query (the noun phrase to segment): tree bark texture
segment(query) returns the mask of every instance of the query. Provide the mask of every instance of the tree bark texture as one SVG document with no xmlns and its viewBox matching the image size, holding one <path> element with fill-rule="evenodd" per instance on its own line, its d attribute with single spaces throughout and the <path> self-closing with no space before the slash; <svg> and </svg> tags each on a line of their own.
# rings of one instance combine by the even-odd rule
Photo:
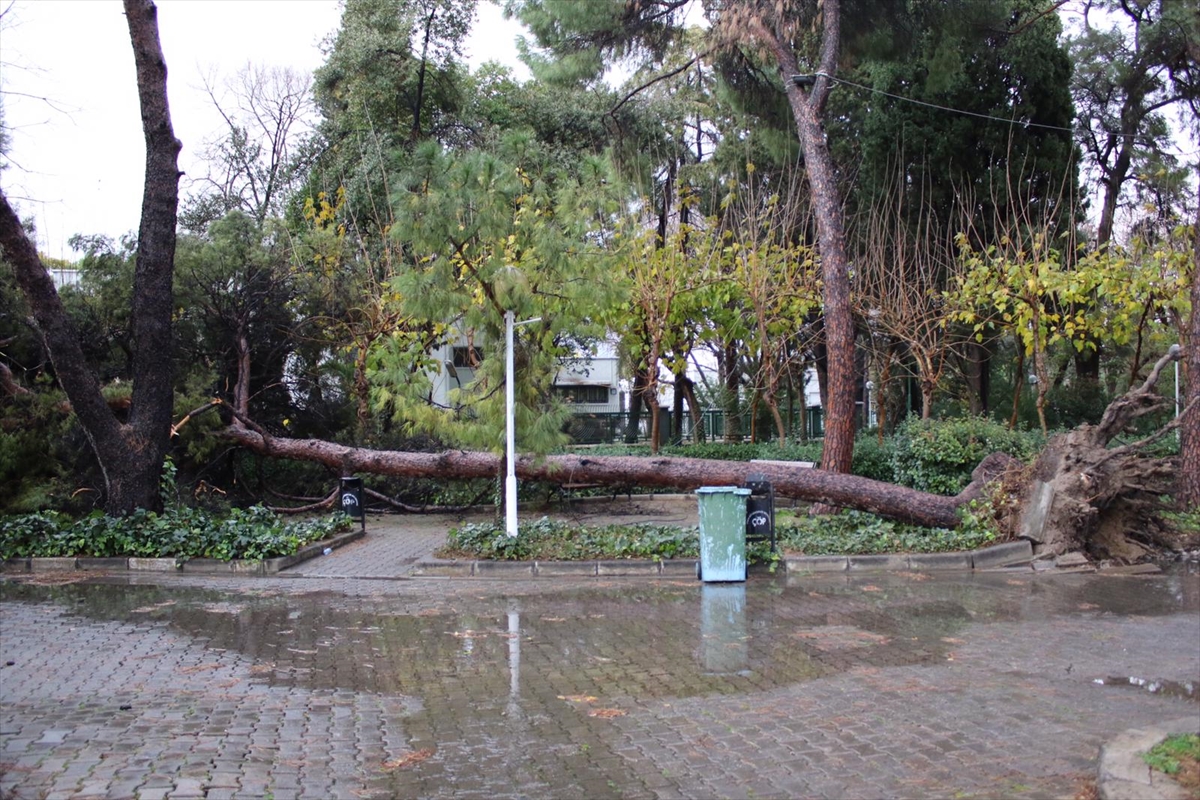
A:
<svg viewBox="0 0 1200 800">
<path fill-rule="evenodd" d="M 1153 391 L 1163 369 L 1181 355 L 1173 351 L 1159 359 L 1144 383 L 1111 402 L 1097 425 L 1082 425 L 1069 432 L 1052 437 L 1035 464 L 1032 473 L 1033 484 L 1020 534 L 1033 541 L 1038 556 L 1052 556 L 1078 549 L 1095 558 L 1135 561 L 1166 544 L 1156 522 L 1162 498 L 1172 492 L 1177 474 L 1172 459 L 1145 457 L 1141 450 L 1176 427 L 1171 423 L 1145 439 L 1119 447 L 1108 447 L 1114 438 L 1127 431 L 1136 419 L 1168 407 L 1172 402 Z M 1184 415 L 1195 416 L 1200 410 L 1195 404 L 1186 410 Z"/>
<path fill-rule="evenodd" d="M 801 145 L 814 208 L 822 271 L 824 328 L 828 362 L 828 381 L 822 470 L 839 473 L 850 473 L 854 441 L 855 389 L 855 334 L 842 215 L 842 201 L 833 160 L 827 144 L 822 119 L 837 63 L 840 32 L 840 0 L 824 0 L 822 7 L 822 39 L 819 70 L 812 88 L 806 92 L 792 80 L 800 69 L 790 44 L 774 32 L 763 31 L 759 33 L 773 52 L 792 112 Z"/>
<path fill-rule="evenodd" d="M 1176 498 L 1178 504 L 1185 508 L 1200 508 L 1200 407 L 1200 370 L 1200 197 L 1198 197 L 1194 236 L 1193 268 L 1190 293 L 1191 309 L 1184 354 L 1186 359 L 1184 405 L 1193 409 L 1192 413 L 1181 422 L 1180 456 L 1180 467 Z"/>
<path fill-rule="evenodd" d="M 855 508 L 923 526 L 952 528 L 958 525 L 957 509 L 981 494 L 982 485 L 998 474 L 997 469 L 1007 465 L 1007 457 L 989 460 L 977 470 L 973 484 L 956 497 L 934 495 L 861 477 L 812 469 L 767 464 L 685 458 L 564 456 L 520 457 L 515 468 L 519 479 L 561 483 L 597 483 L 607 485 L 631 485 L 689 490 L 704 486 L 743 485 L 749 473 L 762 473 L 780 495 L 838 507 Z M 258 430 L 236 424 L 226 430 L 225 437 L 259 455 L 317 462 L 347 474 L 358 472 L 398 477 L 493 478 L 501 465 L 503 457 L 486 453 L 459 451 L 432 453 L 368 450 L 324 441 L 277 438 Z"/>
<path fill-rule="evenodd" d="M 62 305 L 52 281 L 7 199 L 0 192 L 0 246 L 32 311 L 60 384 L 66 393 L 99 462 L 105 482 L 107 512 L 124 515 L 136 509 L 160 507 L 159 480 L 169 441 L 173 408 L 171 326 L 173 307 L 172 285 L 179 172 L 176 159 L 181 146 L 173 134 L 166 97 L 166 67 L 158 37 L 157 10 L 151 0 L 125 0 L 125 10 L 134 54 L 144 133 L 147 145 L 146 175 L 134 281 L 132 323 L 136 351 L 133 362 L 133 390 L 128 422 L 123 424 L 112 413 L 85 358 L 77 334 Z"/>
</svg>

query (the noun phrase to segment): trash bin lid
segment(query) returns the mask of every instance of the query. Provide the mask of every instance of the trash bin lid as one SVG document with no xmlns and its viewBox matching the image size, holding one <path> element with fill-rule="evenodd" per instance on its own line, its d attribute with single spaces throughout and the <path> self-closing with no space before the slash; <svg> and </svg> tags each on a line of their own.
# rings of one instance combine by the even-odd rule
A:
<svg viewBox="0 0 1200 800">
<path fill-rule="evenodd" d="M 694 491 L 698 494 L 732 493 L 740 495 L 749 495 L 752 491 L 746 488 L 731 486 L 710 486 L 706 487 L 700 487 Z"/>
</svg>

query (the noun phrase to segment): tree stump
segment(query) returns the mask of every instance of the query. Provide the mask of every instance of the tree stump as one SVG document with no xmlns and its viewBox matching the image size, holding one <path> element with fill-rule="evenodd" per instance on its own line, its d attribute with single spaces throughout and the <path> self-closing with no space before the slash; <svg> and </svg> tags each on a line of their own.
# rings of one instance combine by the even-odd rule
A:
<svg viewBox="0 0 1200 800">
<path fill-rule="evenodd" d="M 1130 430 L 1133 421 L 1167 407 L 1170 402 L 1153 391 L 1163 367 L 1180 356 L 1177 346 L 1157 362 L 1146 381 L 1110 403 L 1097 425 L 1084 425 L 1051 439 L 1035 463 L 1024 503 L 1018 535 L 1031 540 L 1039 557 L 1052 557 L 1079 550 L 1092 558 L 1129 562 L 1139 560 L 1169 544 L 1157 513 L 1162 510 L 1161 498 L 1173 490 L 1176 459 L 1146 456 L 1145 448 L 1179 426 L 1179 419 L 1141 440 L 1121 447 L 1108 447 L 1115 437 Z M 1184 413 L 1195 411 L 1191 405 Z"/>
</svg>

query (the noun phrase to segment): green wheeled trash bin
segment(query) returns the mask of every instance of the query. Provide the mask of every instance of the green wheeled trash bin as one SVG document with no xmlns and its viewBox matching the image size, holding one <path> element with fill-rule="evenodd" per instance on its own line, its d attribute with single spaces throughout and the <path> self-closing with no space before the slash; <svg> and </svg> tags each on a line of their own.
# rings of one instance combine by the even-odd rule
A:
<svg viewBox="0 0 1200 800">
<path fill-rule="evenodd" d="M 700 554 L 698 577 L 704 582 L 744 582 L 746 578 L 746 516 L 747 498 L 751 493 L 751 489 L 728 486 L 724 487 L 702 487 L 696 490 L 699 506 Z"/>
</svg>

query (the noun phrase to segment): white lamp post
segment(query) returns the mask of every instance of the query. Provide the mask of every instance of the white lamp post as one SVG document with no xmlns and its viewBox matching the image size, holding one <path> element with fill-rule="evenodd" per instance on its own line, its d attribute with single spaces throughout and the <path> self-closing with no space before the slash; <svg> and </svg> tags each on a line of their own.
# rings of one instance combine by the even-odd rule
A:
<svg viewBox="0 0 1200 800">
<path fill-rule="evenodd" d="M 505 311 L 506 339 L 506 450 L 507 466 L 505 486 L 506 533 L 508 537 L 516 537 L 518 532 L 517 505 L 517 482 L 515 472 L 516 453 L 515 448 L 515 410 L 514 387 L 514 328 L 519 325 L 523 325 L 541 321 L 539 317 L 515 323 L 514 311 Z"/>
</svg>

